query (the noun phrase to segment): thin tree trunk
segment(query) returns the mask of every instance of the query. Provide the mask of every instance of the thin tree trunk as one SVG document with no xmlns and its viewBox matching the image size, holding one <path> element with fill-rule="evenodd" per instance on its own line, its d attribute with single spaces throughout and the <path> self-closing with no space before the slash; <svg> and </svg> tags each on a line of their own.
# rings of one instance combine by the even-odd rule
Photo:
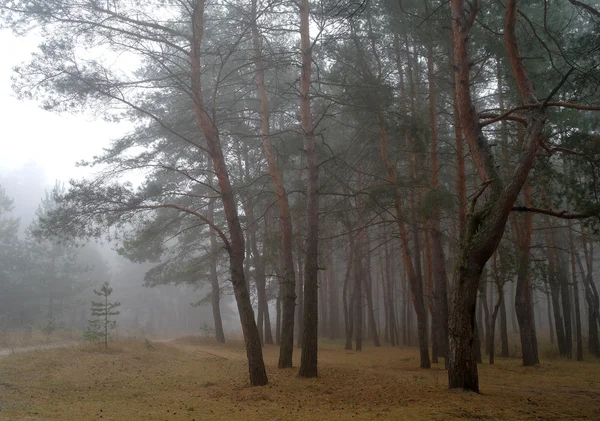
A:
<svg viewBox="0 0 600 421">
<path fill-rule="evenodd" d="M 375 313 L 373 301 L 372 290 L 371 256 L 369 253 L 366 258 L 367 260 L 365 275 L 363 279 L 364 283 L 365 294 L 367 303 L 367 307 L 369 328 L 370 336 L 376 348 L 381 346 L 377 329 L 377 325 L 375 317 Z"/>
<path fill-rule="evenodd" d="M 485 328 L 485 335 L 483 336 L 485 339 L 485 353 L 488 354 L 490 345 L 491 335 L 491 331 L 493 328 L 490 321 L 490 313 L 487 296 L 487 280 L 482 278 L 481 282 L 480 299 L 484 313 L 484 317 L 483 321 L 479 318 L 479 324 Z M 480 332 L 484 331 L 480 328 Z"/>
<path fill-rule="evenodd" d="M 297 296 L 298 300 L 296 320 L 297 320 L 297 346 L 301 349 L 303 341 L 304 319 L 304 261 L 303 257 L 305 250 L 304 251 L 303 239 L 301 232 L 302 227 L 301 218 L 299 215 L 298 219 L 296 235 L 297 257 L 298 272 L 297 285 Z"/>
<path fill-rule="evenodd" d="M 301 0 L 299 5 L 300 17 L 300 29 L 302 64 L 302 69 L 300 79 L 300 110 L 301 124 L 304 135 L 304 144 L 307 173 L 306 193 L 307 197 L 307 232 L 304 291 L 304 327 L 300 369 L 298 374 L 302 377 L 316 377 L 318 373 L 317 363 L 318 345 L 318 230 L 319 226 L 318 211 L 319 200 L 317 188 L 318 178 L 318 167 L 316 149 L 316 141 L 313 129 L 310 102 L 310 86 L 312 57 L 309 27 L 309 0 Z"/>
<path fill-rule="evenodd" d="M 580 269 L 585 291 L 585 295 L 588 306 L 588 349 L 590 353 L 600 359 L 600 347 L 598 331 L 599 314 L 598 307 L 599 302 L 597 293 L 592 276 L 593 270 L 593 244 L 588 248 L 584 224 L 580 224 L 580 229 L 582 233 L 582 243 L 584 252 L 584 256 L 586 260 L 586 270 L 584 270 L 579 254 L 575 255 Z"/>
<path fill-rule="evenodd" d="M 327 271 L 329 287 L 329 328 L 329 339 L 333 340 L 338 338 L 339 334 L 339 303 L 337 279 L 336 278 L 335 254 L 332 249 L 329 255 L 328 273 Z"/>
<path fill-rule="evenodd" d="M 293 252 L 292 223 L 287 196 L 281 172 L 277 163 L 270 136 L 269 113 L 269 104 L 264 81 L 264 66 L 262 58 L 262 51 L 260 45 L 260 36 L 257 23 L 257 0 L 252 0 L 252 33 L 254 52 L 254 58 L 256 70 L 256 81 L 260 102 L 259 112 L 261 121 L 260 128 L 262 143 L 277 198 L 281 223 L 282 236 L 283 290 L 282 302 L 280 355 L 278 364 L 279 368 L 287 368 L 292 366 L 294 326 L 294 317 L 296 301 L 295 270 L 294 271 Z"/>
<path fill-rule="evenodd" d="M 568 230 L 570 253 L 571 273 L 573 285 L 573 294 L 575 311 L 575 315 L 576 345 L 577 343 L 576 357 L 577 361 L 583 361 L 583 342 L 582 335 L 581 316 L 577 278 L 575 258 L 575 246 L 573 236 L 573 229 L 571 219 L 568 222 Z M 570 209 L 570 204 L 567 199 L 567 213 Z M 567 166 L 565 161 L 565 170 L 570 170 Z"/>
<path fill-rule="evenodd" d="M 349 256 L 347 261 L 342 294 L 345 329 L 345 350 L 352 350 L 353 319 L 354 294 L 351 295 L 350 303 L 348 305 L 348 290 L 351 270 L 354 268 L 354 241 L 351 233 L 349 233 Z"/>
<path fill-rule="evenodd" d="M 380 146 L 382 160 L 387 169 L 388 181 L 393 189 L 397 224 L 399 229 L 404 267 L 409 283 L 413 303 L 417 317 L 418 339 L 420 351 L 420 368 L 431 368 L 429 356 L 427 332 L 427 312 L 425 306 L 423 292 L 422 274 L 420 274 L 420 251 L 415 244 L 416 250 L 411 247 L 409 241 L 409 234 L 405 222 L 405 215 L 400 191 L 397 178 L 397 171 L 394 165 L 389 161 L 387 150 L 387 132 L 384 123 L 381 108 L 377 107 L 376 115 L 379 128 Z M 401 68 L 398 58 L 398 67 Z M 416 235 L 415 240 L 419 240 Z M 413 250 L 415 251 L 413 259 Z"/>
<path fill-rule="evenodd" d="M 548 276 L 545 276 L 544 279 L 546 294 L 547 302 L 548 322 L 550 333 L 550 340 L 551 344 L 555 344 L 554 332 L 555 332 L 553 324 L 552 309 L 552 301 L 550 293 L 550 288 L 548 280 Z"/>
<path fill-rule="evenodd" d="M 217 264 L 218 246 L 215 233 L 213 229 L 209 228 L 210 252 L 210 267 L 209 274 L 211 282 L 211 300 L 215 330 L 216 340 L 220 343 L 226 343 L 222 322 L 220 307 L 220 290 L 217 272 Z M 214 223 L 214 202 L 210 201 L 208 205 L 207 219 L 210 223 Z"/>
<path fill-rule="evenodd" d="M 501 290 L 502 298 L 500 308 L 500 321 L 501 343 L 501 352 L 500 356 L 505 358 L 509 357 L 508 330 L 507 321 L 506 300 L 503 285 Z"/>
<path fill-rule="evenodd" d="M 355 251 L 356 255 L 354 261 L 354 289 L 353 287 L 354 316 L 355 351 L 362 351 L 363 323 L 362 294 L 361 287 L 363 282 L 362 279 L 364 275 L 362 263 L 362 249 L 361 245 L 362 235 L 362 231 L 359 231 L 359 233 L 355 243 Z"/>
<path fill-rule="evenodd" d="M 560 285 L 558 281 L 558 277 L 556 265 L 560 265 L 554 242 L 553 243 L 550 231 L 552 229 L 547 229 L 545 233 L 546 239 L 546 244 L 548 260 L 548 280 L 552 301 L 553 313 L 555 326 L 556 338 L 558 343 L 559 353 L 562 357 L 566 355 L 566 339 L 563 320 L 561 312 L 560 299 Z M 549 218 L 545 218 L 547 226 L 550 226 Z"/>
<path fill-rule="evenodd" d="M 584 251 L 586 259 L 587 273 L 586 280 L 591 293 L 591 298 L 593 305 L 590 309 L 594 316 L 598 325 L 600 325 L 600 298 L 593 277 L 593 270 L 594 242 L 589 242 L 589 254 L 586 239 L 587 235 L 584 234 L 583 239 Z M 595 356 L 600 359 L 600 343 L 595 343 Z M 582 233 L 587 232 L 581 223 Z M 596 337 L 598 337 L 597 330 L 596 331 Z M 598 329 L 596 325 L 594 329 Z"/>
<path fill-rule="evenodd" d="M 528 366 L 539 364 L 539 360 L 535 324 L 533 305 L 533 297 L 531 279 L 529 272 L 529 258 L 533 226 L 533 219 L 531 213 L 526 213 L 523 226 L 518 235 L 515 230 L 514 235 L 517 246 L 518 265 L 517 274 L 517 282 L 515 298 L 515 310 L 519 326 L 522 353 L 523 365 Z M 530 183 L 526 181 L 523 188 L 525 206 L 531 206 L 532 204 Z"/>
</svg>

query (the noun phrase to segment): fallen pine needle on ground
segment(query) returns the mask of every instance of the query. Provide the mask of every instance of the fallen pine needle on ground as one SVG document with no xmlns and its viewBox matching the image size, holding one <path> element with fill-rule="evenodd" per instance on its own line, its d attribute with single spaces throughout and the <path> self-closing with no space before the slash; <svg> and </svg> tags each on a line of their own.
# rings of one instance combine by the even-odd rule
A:
<svg viewBox="0 0 600 421">
<path fill-rule="evenodd" d="M 319 353 L 319 378 L 306 380 L 297 377 L 297 369 L 277 370 L 278 346 L 265 346 L 264 351 L 270 383 L 263 387 L 249 387 L 247 379 L 247 369 L 243 344 L 238 342 L 219 345 L 193 337 L 164 343 L 129 340 L 116 343 L 107 351 L 88 345 L 59 349 L 42 350 L 0 358 L 0 420 L 20 421 L 131 420 L 189 421 L 212 420 L 307 420 L 521 420 L 551 420 L 600 419 L 600 364 L 595 360 L 581 363 L 559 359 L 546 359 L 537 367 L 521 367 L 519 359 L 498 359 L 497 365 L 480 364 L 480 394 L 448 390 L 443 361 L 429 370 L 418 369 L 418 350 L 409 348 L 366 348 L 363 352 L 345 351 L 339 344 L 324 344 Z M 294 355 L 296 368 L 299 363 L 300 350 L 296 349 Z"/>
</svg>

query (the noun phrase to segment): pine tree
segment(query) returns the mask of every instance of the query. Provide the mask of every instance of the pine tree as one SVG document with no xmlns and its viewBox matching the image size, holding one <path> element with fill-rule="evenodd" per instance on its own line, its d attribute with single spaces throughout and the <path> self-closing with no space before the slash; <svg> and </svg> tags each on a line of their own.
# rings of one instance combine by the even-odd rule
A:
<svg viewBox="0 0 600 421">
<path fill-rule="evenodd" d="M 99 290 L 94 290 L 95 295 L 102 297 L 102 301 L 98 302 L 92 301 L 92 309 L 91 307 L 92 316 L 97 317 L 94 319 L 89 321 L 84 336 L 88 340 L 95 341 L 103 339 L 106 350 L 108 347 L 108 338 L 110 330 L 116 329 L 117 325 L 116 321 L 108 319 L 109 317 L 118 315 L 120 312 L 114 309 L 121 305 L 120 302 L 109 302 L 109 297 L 113 291 L 108 281 L 106 281 Z"/>
</svg>

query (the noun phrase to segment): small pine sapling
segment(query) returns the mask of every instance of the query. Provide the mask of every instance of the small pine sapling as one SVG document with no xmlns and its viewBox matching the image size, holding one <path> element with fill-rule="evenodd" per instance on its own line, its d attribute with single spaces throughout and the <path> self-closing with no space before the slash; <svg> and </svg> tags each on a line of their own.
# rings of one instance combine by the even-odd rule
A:
<svg viewBox="0 0 600 421">
<path fill-rule="evenodd" d="M 106 350 L 108 347 L 108 342 L 109 332 L 117 327 L 117 324 L 115 320 L 110 320 L 109 317 L 118 315 L 120 312 L 114 309 L 120 306 L 120 302 L 110 302 L 108 297 L 112 294 L 113 290 L 110 286 L 108 281 L 106 281 L 99 290 L 94 290 L 95 295 L 102 297 L 102 301 L 98 302 L 92 301 L 91 314 L 96 318 L 88 321 L 88 325 L 84 333 L 84 339 L 92 341 L 98 341 L 103 340 Z"/>
</svg>

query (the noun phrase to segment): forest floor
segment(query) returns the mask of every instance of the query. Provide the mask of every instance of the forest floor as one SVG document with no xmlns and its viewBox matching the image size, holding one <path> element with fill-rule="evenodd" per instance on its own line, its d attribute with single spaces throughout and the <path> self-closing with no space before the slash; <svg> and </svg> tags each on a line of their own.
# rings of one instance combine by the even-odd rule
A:
<svg viewBox="0 0 600 421">
<path fill-rule="evenodd" d="M 429 370 L 419 369 L 417 348 L 374 348 L 368 345 L 363 352 L 344 351 L 339 344 L 325 344 L 319 352 L 320 378 L 306 380 L 297 377 L 297 369 L 277 370 L 278 347 L 266 345 L 264 352 L 270 384 L 264 387 L 248 387 L 245 351 L 240 342 L 218 345 L 192 338 L 184 340 L 150 344 L 134 340 L 114 343 L 108 351 L 81 345 L 67 348 L 40 350 L 0 358 L 0 420 L 20 421 L 155 420 L 159 421 L 242 420 L 280 421 L 287 420 L 494 420 L 553 420 L 600 419 L 600 364 L 593 360 L 581 363 L 557 359 L 546 359 L 539 367 L 523 368 L 518 359 L 498 359 L 497 365 L 480 364 L 480 394 L 447 390 L 443 363 Z M 300 351 L 295 349 L 295 365 L 299 364 Z"/>
</svg>

